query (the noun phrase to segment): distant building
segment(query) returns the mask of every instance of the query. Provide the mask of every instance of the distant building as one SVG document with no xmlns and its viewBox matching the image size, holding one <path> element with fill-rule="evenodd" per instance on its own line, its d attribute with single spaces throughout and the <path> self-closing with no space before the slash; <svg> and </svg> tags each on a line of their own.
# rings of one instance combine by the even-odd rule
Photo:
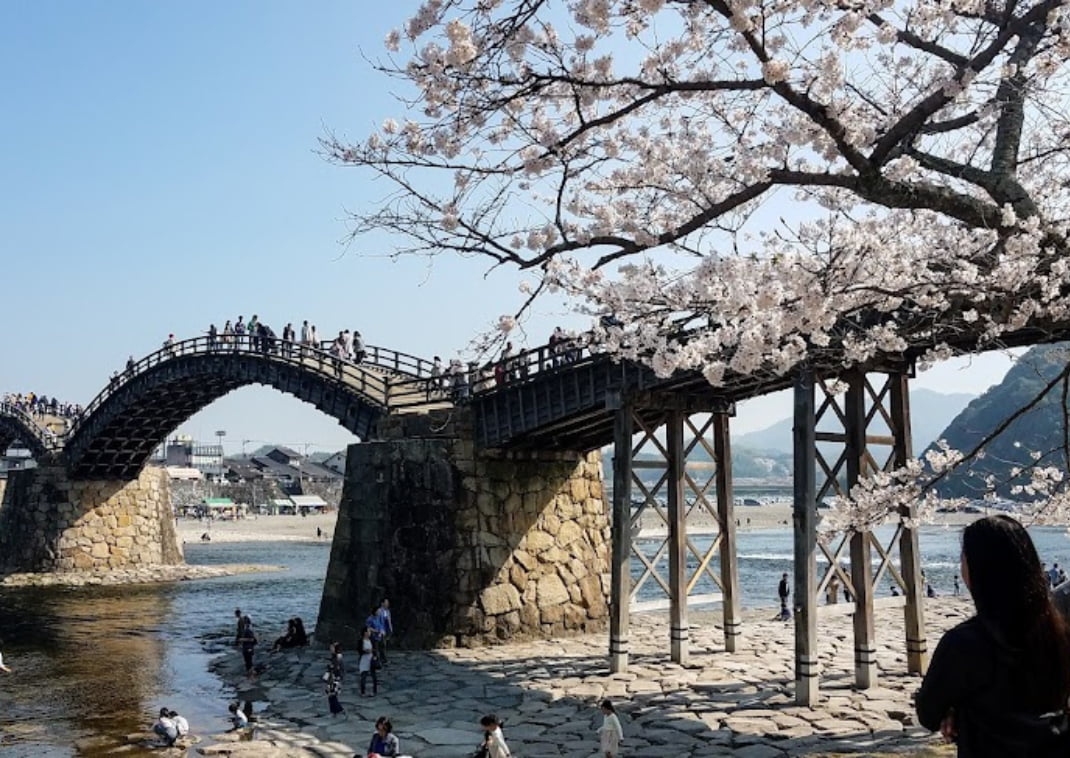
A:
<svg viewBox="0 0 1070 758">
<path fill-rule="evenodd" d="M 223 475 L 223 447 L 218 444 L 201 445 L 196 443 L 189 435 L 179 435 L 168 442 L 165 447 L 163 457 L 164 466 L 173 467 L 194 468 L 200 471 L 207 480 L 218 481 Z"/>
<path fill-rule="evenodd" d="M 347 454 L 347 450 L 342 450 L 331 455 L 320 463 L 323 467 L 333 470 L 344 477 L 346 466 Z"/>
<path fill-rule="evenodd" d="M 37 465 L 30 450 L 16 446 L 0 452 L 0 477 L 6 476 L 8 471 L 33 468 Z"/>
</svg>

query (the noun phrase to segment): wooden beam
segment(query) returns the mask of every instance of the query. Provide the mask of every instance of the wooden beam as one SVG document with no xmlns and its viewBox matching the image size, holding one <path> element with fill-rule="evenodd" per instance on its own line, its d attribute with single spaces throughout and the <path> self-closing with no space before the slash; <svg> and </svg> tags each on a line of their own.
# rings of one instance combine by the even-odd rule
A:
<svg viewBox="0 0 1070 758">
<path fill-rule="evenodd" d="M 900 537 L 900 558 L 905 586 L 905 603 L 904 608 L 908 672 L 922 674 L 927 670 L 928 656 L 924 616 L 924 590 L 920 564 L 919 538 L 917 530 L 905 524 Z M 891 418 L 896 442 L 894 448 L 894 464 L 897 468 L 903 466 L 913 457 L 909 399 L 909 376 L 904 373 L 890 375 L 891 391 Z M 916 504 L 902 506 L 900 513 L 903 520 L 912 523 L 916 513 Z"/>
<path fill-rule="evenodd" d="M 794 546 L 795 670 L 795 700 L 797 705 L 810 706 L 817 703 L 819 682 L 818 675 L 817 632 L 816 525 L 816 491 L 814 374 L 807 366 L 799 370 L 795 377 L 793 445 L 794 451 L 794 491 L 793 514 Z"/>
<path fill-rule="evenodd" d="M 716 465 L 715 480 L 718 518 L 720 522 L 722 538 L 720 546 L 720 572 L 723 598 L 722 607 L 726 652 L 735 652 L 741 639 L 741 614 L 736 532 L 732 470 L 732 461 L 729 422 L 730 416 L 726 413 L 716 413 L 713 419 L 713 430 Z"/>
<path fill-rule="evenodd" d="M 873 600 L 874 594 L 871 558 L 871 532 L 865 531 L 852 534 L 850 546 L 852 583 L 855 593 L 854 599 L 856 611 L 853 617 L 855 674 L 856 686 L 863 690 L 875 685 L 877 673 Z M 865 457 L 866 453 L 865 434 L 865 375 L 860 371 L 853 371 L 847 377 L 848 387 L 845 400 L 845 428 L 847 455 L 847 487 L 849 492 L 865 475 Z"/>
<path fill-rule="evenodd" d="M 610 597 L 610 669 L 613 674 L 627 671 L 629 640 L 631 525 L 632 449 L 631 442 L 633 429 L 631 408 L 623 401 L 615 411 L 614 420 L 614 481 L 611 534 L 612 540 L 611 588 Z"/>
<path fill-rule="evenodd" d="M 668 475 L 667 479 L 668 499 L 669 545 L 670 624 L 671 658 L 676 664 L 685 665 L 689 662 L 688 638 L 689 630 L 687 615 L 687 553 L 685 485 L 684 458 L 684 413 L 675 409 L 669 413 L 666 425 Z"/>
</svg>

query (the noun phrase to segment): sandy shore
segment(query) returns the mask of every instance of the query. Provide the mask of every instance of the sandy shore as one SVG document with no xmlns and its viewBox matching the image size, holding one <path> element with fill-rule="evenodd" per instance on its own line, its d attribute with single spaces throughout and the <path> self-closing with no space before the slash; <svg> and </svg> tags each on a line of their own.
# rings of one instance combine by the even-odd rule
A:
<svg viewBox="0 0 1070 758">
<path fill-rule="evenodd" d="M 753 506 L 735 506 L 734 511 L 737 522 L 737 531 L 747 531 L 764 529 L 791 528 L 792 522 L 792 503 L 786 501 Z M 712 515 L 699 509 L 693 509 L 688 518 L 688 533 L 693 534 L 711 533 L 717 531 L 716 520 Z M 645 537 L 657 537 L 666 535 L 668 531 L 665 521 L 651 508 L 642 514 L 640 536 Z M 941 526 L 961 526 L 978 519 L 978 514 L 960 513 L 937 514 L 931 523 Z"/>
<path fill-rule="evenodd" d="M 204 520 L 180 518 L 177 523 L 179 539 L 183 542 L 200 542 L 202 535 L 208 534 L 213 542 L 294 541 L 305 542 L 330 541 L 333 535 L 338 512 L 303 517 L 288 515 L 256 516 L 234 520 Z M 322 533 L 317 537 L 317 529 Z"/>
<path fill-rule="evenodd" d="M 200 542 L 202 534 L 208 534 L 213 542 L 292 541 L 331 541 L 336 523 L 337 512 L 303 517 L 290 515 L 258 516 L 229 521 L 204 521 L 193 519 L 178 519 L 178 536 L 184 542 Z M 789 501 L 754 506 L 736 506 L 735 512 L 739 531 L 785 528 L 791 528 L 792 505 Z M 641 537 L 663 537 L 668 531 L 665 521 L 652 509 L 642 515 Z M 688 530 L 691 534 L 710 533 L 716 531 L 716 522 L 712 515 L 695 510 L 689 515 Z M 978 517 L 975 513 L 939 514 L 933 524 L 956 526 L 966 525 Z M 321 530 L 322 536 L 317 537 L 317 528 Z"/>
</svg>

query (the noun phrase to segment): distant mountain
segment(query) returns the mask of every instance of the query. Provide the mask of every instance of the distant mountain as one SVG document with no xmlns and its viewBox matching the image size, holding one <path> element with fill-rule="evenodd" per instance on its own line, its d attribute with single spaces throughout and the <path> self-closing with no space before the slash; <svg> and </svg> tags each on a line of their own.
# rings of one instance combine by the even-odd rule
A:
<svg viewBox="0 0 1070 758">
<path fill-rule="evenodd" d="M 931 445 L 951 422 L 976 396 L 968 393 L 942 393 L 926 389 L 915 389 L 910 392 L 911 415 L 914 451 L 919 453 Z M 791 454 L 792 448 L 792 435 L 793 419 L 786 418 L 760 430 L 733 437 L 733 447 L 738 448 L 747 448 L 758 451 L 772 451 Z M 882 434 L 888 431 L 884 425 L 877 423 L 873 428 L 874 433 Z"/>
<path fill-rule="evenodd" d="M 994 475 L 1001 484 L 996 492 L 1005 497 L 1011 497 L 1009 489 L 1024 481 L 1012 481 L 1011 468 L 1028 466 L 1034 462 L 1030 454 L 1036 451 L 1044 455 L 1043 464 L 1059 466 L 1066 473 L 1061 450 L 1064 432 L 1061 383 L 1055 386 L 1037 405 L 1012 422 L 1005 431 L 986 445 L 983 457 L 968 463 L 948 476 L 938 487 L 940 494 L 947 497 L 973 497 L 983 492 L 985 476 Z M 1050 381 L 1057 376 L 1070 359 L 1070 342 L 1034 347 L 1017 360 L 1001 382 L 974 400 L 951 421 L 941 435 L 952 448 L 965 452 L 973 449 L 1010 416 L 1031 402 Z"/>
</svg>

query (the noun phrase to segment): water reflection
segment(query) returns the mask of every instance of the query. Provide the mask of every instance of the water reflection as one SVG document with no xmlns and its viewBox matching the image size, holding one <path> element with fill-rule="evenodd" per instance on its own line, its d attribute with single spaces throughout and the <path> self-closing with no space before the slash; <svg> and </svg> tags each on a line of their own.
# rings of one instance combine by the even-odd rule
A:
<svg viewBox="0 0 1070 758">
<path fill-rule="evenodd" d="M 185 714 L 195 734 L 219 733 L 229 728 L 227 706 L 234 696 L 207 668 L 211 657 L 233 639 L 233 608 L 239 605 L 252 615 L 266 647 L 291 615 L 315 619 L 329 552 L 329 544 L 262 543 L 240 545 L 186 546 L 189 563 L 270 563 L 288 565 L 285 572 L 242 575 L 202 581 L 114 588 L 29 588 L 0 590 L 0 634 L 5 660 L 14 671 L 0 680 L 0 758 L 101 758 L 114 755 L 128 734 L 145 732 L 163 705 Z M 123 755 L 152 754 L 136 750 Z"/>
<path fill-rule="evenodd" d="M 119 734 L 139 730 L 150 698 L 160 687 L 163 643 L 159 635 L 159 619 L 171 612 L 171 600 L 156 586 L 98 589 L 87 592 L 59 588 L 6 590 L 0 598 L 0 621 L 6 653 L 13 667 L 0 692 L 0 712 L 5 713 L 4 746 L 17 740 L 71 745 L 83 736 L 104 733 Z M 46 755 L 73 754 L 56 748 Z M 51 718 L 42 718 L 42 706 L 48 711 Z"/>
</svg>

